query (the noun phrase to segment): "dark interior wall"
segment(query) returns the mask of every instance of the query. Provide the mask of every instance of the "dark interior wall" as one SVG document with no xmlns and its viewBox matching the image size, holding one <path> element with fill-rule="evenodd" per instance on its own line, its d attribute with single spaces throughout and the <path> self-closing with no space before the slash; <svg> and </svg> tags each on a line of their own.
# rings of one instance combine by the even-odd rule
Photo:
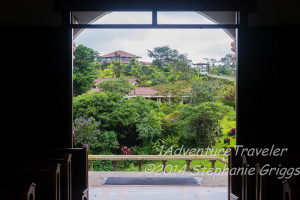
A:
<svg viewBox="0 0 300 200">
<path fill-rule="evenodd" d="M 256 7 L 257 10 L 254 12 L 249 12 L 249 25 L 252 26 L 268 26 L 289 25 L 300 25 L 299 19 L 300 20 L 299 14 L 300 10 L 300 1 L 294 0 L 257 0 Z"/>
<path fill-rule="evenodd" d="M 294 139 L 297 135 L 297 122 L 300 120 L 297 114 L 300 110 L 298 105 L 297 92 L 299 86 L 297 68 L 298 65 L 297 60 L 299 53 L 300 37 L 300 2 L 292 0 L 284 1 L 259 0 L 257 3 L 257 12 L 249 12 L 247 16 L 248 26 L 241 29 L 241 33 L 239 39 L 239 53 L 241 58 L 238 73 L 238 144 L 250 147 L 269 147 L 273 144 L 277 146 L 287 147 L 291 150 L 297 150 L 297 140 Z"/>
<path fill-rule="evenodd" d="M 68 57 L 68 29 L 59 27 L 2 27 L 1 30 L 1 59 L 2 77 L 1 81 L 2 89 L 2 117 L 3 130 L 1 136 L 2 146 L 41 147 L 67 147 L 71 145 L 71 123 L 70 119 L 71 115 L 70 89 L 71 85 Z"/>
<path fill-rule="evenodd" d="M 31 145 L 55 147 L 70 147 L 72 139 L 71 132 L 72 115 L 71 110 L 71 77 L 68 52 L 70 45 L 68 40 L 70 31 L 64 25 L 63 16 L 59 10 L 53 11 L 54 5 L 61 1 L 46 0 L 42 1 L 24 1 L 16 0 L 2 4 L 0 8 L 0 34 L 2 51 L 1 55 L 2 79 L 2 100 L 3 130 L 1 136 L 2 146 L 20 146 L 27 147 Z M 299 13 L 299 3 L 295 0 L 280 1 L 268 0 L 257 0 L 257 12 L 249 12 L 249 26 L 243 28 L 239 33 L 239 39 L 238 102 L 238 143 L 248 146 L 268 146 L 273 143 L 294 148 L 296 143 L 295 137 L 298 133 L 297 125 L 299 109 L 297 96 L 298 86 L 298 77 L 296 70 L 298 65 L 299 43 L 299 26 L 300 22 Z M 214 6 L 223 5 L 228 10 L 232 9 L 235 1 L 225 4 L 217 4 L 223 1 L 191 1 L 184 1 L 188 9 L 203 4 L 202 8 L 210 9 Z M 72 6 L 85 4 L 87 8 L 94 8 L 93 3 L 101 3 L 111 8 L 120 8 L 116 1 L 82 1 L 76 0 Z M 182 7 L 174 4 L 162 3 L 170 9 L 178 10 Z M 138 1 L 139 5 L 146 7 L 147 3 Z M 152 6 L 160 4 L 152 2 Z"/>
<path fill-rule="evenodd" d="M 6 0 L 1 2 L 0 11 L 0 24 L 1 26 L 5 25 L 10 26 L 38 26 L 43 27 L 52 26 L 50 27 L 57 26 L 61 26 L 62 24 L 61 16 L 62 16 L 60 12 L 54 12 L 54 0 L 42 0 L 44 1 L 36 0 L 25 1 L 19 0 Z"/>
<path fill-rule="evenodd" d="M 39 0 L 25 1 L 16 0 L 16 1 L 1 2 L 0 14 L 1 61 L 2 75 L 1 83 L 2 87 L 2 123 L 4 128 L 1 135 L 2 147 L 71 147 L 72 143 L 72 131 L 71 92 L 70 88 L 72 83 L 69 60 L 69 29 L 63 26 L 63 15 L 59 12 L 54 12 L 53 1 L 51 0 L 37 1 Z"/>
<path fill-rule="evenodd" d="M 298 148 L 295 137 L 298 135 L 297 126 L 299 119 L 298 114 L 300 110 L 298 104 L 299 79 L 297 71 L 297 59 L 299 52 L 300 39 L 299 41 L 300 30 L 298 26 L 272 26 L 268 27 L 248 27 L 245 40 L 246 45 L 241 50 L 245 59 L 241 63 L 238 74 L 238 135 L 238 143 L 250 147 L 269 147 L 273 144 L 277 146 L 288 147 L 290 150 Z"/>
</svg>

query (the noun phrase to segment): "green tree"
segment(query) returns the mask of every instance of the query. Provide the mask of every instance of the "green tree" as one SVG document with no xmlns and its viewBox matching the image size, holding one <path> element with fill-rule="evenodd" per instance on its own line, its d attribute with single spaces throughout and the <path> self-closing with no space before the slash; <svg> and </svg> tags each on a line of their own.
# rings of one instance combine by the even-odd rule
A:
<svg viewBox="0 0 300 200">
<path fill-rule="evenodd" d="M 187 58 L 187 54 L 179 54 L 175 60 L 171 62 L 174 67 L 174 69 L 177 73 L 177 75 L 181 75 L 178 77 L 182 80 L 188 80 L 190 79 L 190 75 L 192 70 L 191 65 L 192 61 Z M 180 73 L 182 74 L 179 74 Z"/>
<path fill-rule="evenodd" d="M 221 58 L 219 62 L 223 64 L 222 65 L 228 68 L 234 68 L 235 66 L 235 62 L 233 58 L 233 54 L 229 54 L 225 55 L 225 56 Z"/>
<path fill-rule="evenodd" d="M 124 65 L 123 70 L 125 75 L 128 76 L 134 75 L 134 76 L 138 78 L 142 73 L 142 65 L 141 67 L 138 61 L 137 61 L 135 57 L 132 57 L 127 65 Z"/>
<path fill-rule="evenodd" d="M 218 61 L 215 59 L 211 59 L 205 58 L 206 62 L 208 63 L 207 67 L 210 69 L 206 70 L 211 74 L 222 75 L 232 76 L 233 74 L 233 70 L 235 67 L 235 62 L 233 58 L 233 54 L 227 54 Z M 216 63 L 219 63 L 217 66 Z"/>
<path fill-rule="evenodd" d="M 166 74 L 160 71 L 157 71 L 155 72 L 150 75 L 150 79 L 152 84 L 152 86 L 157 86 L 155 85 L 163 84 L 168 82 L 167 76 L 165 75 Z"/>
<path fill-rule="evenodd" d="M 182 131 L 183 137 L 188 145 L 192 147 L 198 147 L 202 148 L 211 147 L 212 141 L 215 136 L 216 129 L 220 126 L 220 122 L 230 111 L 234 110 L 228 106 L 224 106 L 222 103 L 216 102 L 206 102 L 194 107 L 188 106 L 184 106 L 180 114 L 183 121 L 185 125 Z"/>
<path fill-rule="evenodd" d="M 120 78 L 121 74 L 123 70 L 123 64 L 121 64 L 120 59 L 120 54 L 119 54 L 116 52 L 115 51 L 116 60 L 112 60 L 111 64 L 107 67 L 113 70 L 112 77 L 112 78 L 117 77 L 115 78 Z"/>
<path fill-rule="evenodd" d="M 140 78 L 143 73 L 143 66 L 139 64 L 139 62 L 134 60 L 131 66 L 131 74 L 135 76 L 133 77 Z"/>
<path fill-rule="evenodd" d="M 183 101 L 183 100 L 187 94 L 188 90 L 188 83 L 185 81 L 178 81 L 171 84 L 162 84 L 154 87 L 154 89 L 158 91 L 158 94 L 164 96 L 165 100 L 167 100 L 171 97 L 170 101 L 176 104 L 177 104 Z"/>
<path fill-rule="evenodd" d="M 208 102 L 215 102 L 219 101 L 222 97 L 221 89 L 220 84 L 216 81 L 207 80 L 199 79 L 194 79 L 191 84 L 190 99 L 190 101 L 192 105 L 198 105 L 199 103 Z"/>
<path fill-rule="evenodd" d="M 74 58 L 73 73 L 73 92 L 74 96 L 76 96 L 84 93 L 88 91 L 92 86 L 95 79 L 98 78 L 98 70 L 100 66 L 99 62 L 100 60 L 100 56 L 99 56 L 97 51 L 94 51 L 94 50 L 83 45 L 78 45 L 75 50 L 74 53 L 75 60 Z"/>
<path fill-rule="evenodd" d="M 160 68 L 165 65 L 166 65 L 171 62 L 175 60 L 176 60 L 177 56 L 179 55 L 178 50 L 169 48 L 168 46 L 164 46 L 160 47 L 155 47 L 153 51 L 147 50 L 148 51 L 148 55 L 149 57 L 154 59 L 153 62 L 153 64 L 158 66 Z"/>
<path fill-rule="evenodd" d="M 218 61 L 216 59 L 212 58 L 204 58 L 204 60 L 205 60 L 207 64 L 206 67 L 206 71 L 209 73 L 211 73 L 211 69 L 216 66 L 216 64 Z"/>
<path fill-rule="evenodd" d="M 175 77 L 179 74 L 179 79 L 184 80 L 189 80 L 190 78 L 190 74 L 192 70 L 191 65 L 191 60 L 188 59 L 187 54 L 179 54 L 178 50 L 169 48 L 168 46 L 164 46 L 160 47 L 155 47 L 153 51 L 148 50 L 148 57 L 153 58 L 152 65 L 158 66 L 159 69 L 164 72 L 169 73 L 167 72 L 172 72 L 176 75 L 173 76 Z"/>
<path fill-rule="evenodd" d="M 100 82 L 98 85 L 98 87 L 102 89 L 104 92 L 108 92 L 119 93 L 125 95 L 133 91 L 134 87 L 133 85 L 129 84 L 129 83 L 128 79 L 122 78 L 118 78 L 120 79 L 116 79 Z"/>
<path fill-rule="evenodd" d="M 83 144 L 88 144 L 89 146 L 89 153 L 94 154 L 98 154 L 101 152 L 111 152 L 112 149 L 117 147 L 118 142 L 117 141 L 117 135 L 113 131 L 107 132 L 109 131 L 100 131 L 100 122 L 96 122 L 94 118 L 92 117 L 85 119 L 81 117 L 74 119 L 73 128 L 73 135 L 74 147 L 82 147 Z"/>
<path fill-rule="evenodd" d="M 215 67 L 216 74 L 219 75 L 223 76 L 225 75 L 230 76 L 234 73 L 232 73 L 232 69 L 229 69 L 231 68 L 224 66 L 226 65 L 222 65 Z"/>
<path fill-rule="evenodd" d="M 84 118 L 94 117 L 96 121 L 101 121 L 101 131 L 114 131 L 117 135 L 118 140 L 121 145 L 124 145 L 129 147 L 141 144 L 141 140 L 138 139 L 140 133 L 142 138 L 144 132 L 145 128 L 155 130 L 155 135 L 159 134 L 160 129 L 160 115 L 158 115 L 160 108 L 156 102 L 146 100 L 146 99 L 140 96 L 126 100 L 122 94 L 113 93 L 107 92 L 108 93 L 98 92 L 93 92 L 75 97 L 73 101 L 73 112 L 74 118 L 78 118 L 81 116 Z"/>
<path fill-rule="evenodd" d="M 142 144 L 147 145 L 153 145 L 154 138 L 158 137 L 160 135 L 161 131 L 161 118 L 158 114 L 158 113 L 153 110 L 150 110 L 150 113 L 142 120 L 140 124 L 137 125 L 138 138 L 137 139 L 141 141 Z"/>
</svg>

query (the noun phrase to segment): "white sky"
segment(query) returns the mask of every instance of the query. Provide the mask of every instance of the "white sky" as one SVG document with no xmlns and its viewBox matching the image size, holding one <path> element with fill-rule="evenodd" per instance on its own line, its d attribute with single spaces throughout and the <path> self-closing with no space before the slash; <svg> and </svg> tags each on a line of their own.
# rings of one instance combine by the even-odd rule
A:
<svg viewBox="0 0 300 200">
<path fill-rule="evenodd" d="M 218 60 L 228 54 L 232 54 L 231 47 L 232 38 L 222 29 L 140 29 L 86 29 L 75 39 L 76 45 L 82 44 L 99 52 L 100 56 L 118 50 L 122 50 L 142 57 L 141 61 L 152 61 L 147 55 L 147 50 L 151 50 L 155 47 L 167 45 L 172 49 L 176 49 L 182 54 L 186 53 L 193 63 L 200 62 L 205 62 L 204 58 L 214 58 Z M 113 12 L 97 20 L 94 24 L 125 24 L 147 24 L 151 23 L 151 13 L 139 12 L 140 13 L 117 12 Z M 158 23 L 167 24 L 213 24 L 213 22 L 194 12 L 184 12 L 180 13 L 170 12 L 159 13 L 158 14 Z"/>
</svg>

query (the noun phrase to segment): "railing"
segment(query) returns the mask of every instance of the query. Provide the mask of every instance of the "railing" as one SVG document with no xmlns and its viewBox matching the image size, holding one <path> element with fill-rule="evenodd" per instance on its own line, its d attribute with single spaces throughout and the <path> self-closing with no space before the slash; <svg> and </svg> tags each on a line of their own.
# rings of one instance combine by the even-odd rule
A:
<svg viewBox="0 0 300 200">
<path fill-rule="evenodd" d="M 125 160 L 134 160 L 138 161 L 139 170 L 141 173 L 142 169 L 142 162 L 146 160 L 150 160 L 154 161 L 157 160 L 162 161 L 163 166 L 163 170 L 165 170 L 166 166 L 166 162 L 170 160 L 185 160 L 186 162 L 186 171 L 188 172 L 192 171 L 190 169 L 190 163 L 195 160 L 209 160 L 211 163 L 211 167 L 214 171 L 215 167 L 215 162 L 218 161 L 228 164 L 228 161 L 218 156 L 204 155 L 90 155 L 88 156 L 89 166 L 89 171 L 93 171 L 93 161 L 98 160 L 111 160 L 113 163 L 114 171 L 117 171 L 117 165 L 118 161 Z"/>
</svg>

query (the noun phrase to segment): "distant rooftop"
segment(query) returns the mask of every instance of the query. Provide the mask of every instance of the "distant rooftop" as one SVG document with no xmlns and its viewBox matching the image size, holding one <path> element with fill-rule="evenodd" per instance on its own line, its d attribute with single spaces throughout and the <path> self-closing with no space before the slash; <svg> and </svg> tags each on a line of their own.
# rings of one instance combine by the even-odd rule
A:
<svg viewBox="0 0 300 200">
<path fill-rule="evenodd" d="M 139 65 L 151 65 L 153 63 L 150 62 L 142 61 L 138 62 L 141 64 Z"/>
<path fill-rule="evenodd" d="M 119 79 L 117 78 L 100 78 L 95 80 L 94 79 L 94 84 L 97 85 L 101 82 L 107 81 L 110 80 Z M 125 78 L 128 79 L 129 83 L 130 84 L 134 84 L 132 85 L 137 84 L 141 82 L 136 78 Z"/>
<path fill-rule="evenodd" d="M 207 63 L 204 63 L 201 62 L 197 63 L 193 63 L 193 65 L 207 65 Z"/>
<path fill-rule="evenodd" d="M 107 58 L 112 58 L 117 56 L 115 55 L 116 53 L 120 55 L 120 57 L 131 58 L 133 57 L 140 58 L 142 57 L 132 54 L 119 50 L 108 54 L 103 55 L 100 57 Z"/>
<path fill-rule="evenodd" d="M 157 94 L 159 92 L 151 87 L 135 87 L 135 89 L 127 95 L 129 96 L 127 97 L 134 97 L 139 95 L 141 96 L 148 97 L 157 96 L 161 96 Z M 93 81 L 96 86 L 101 82 L 117 79 L 119 78 L 100 78 Z M 129 84 L 136 85 L 136 84 L 140 84 L 140 80 L 136 78 L 127 78 L 129 82 Z M 92 88 L 91 91 L 101 91 L 100 88 L 96 87 L 97 88 Z"/>
<path fill-rule="evenodd" d="M 159 91 L 152 89 L 154 88 L 148 87 L 136 87 L 133 91 L 128 94 L 128 96 L 135 96 L 139 95 L 144 96 L 150 96 L 157 95 L 155 94 Z"/>
</svg>

